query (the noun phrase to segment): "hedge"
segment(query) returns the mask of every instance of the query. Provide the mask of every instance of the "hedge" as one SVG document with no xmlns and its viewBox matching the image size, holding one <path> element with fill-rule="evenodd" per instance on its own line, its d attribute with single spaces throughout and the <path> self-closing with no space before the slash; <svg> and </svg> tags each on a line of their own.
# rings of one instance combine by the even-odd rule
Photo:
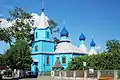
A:
<svg viewBox="0 0 120 80">
<path fill-rule="evenodd" d="M 68 65 L 68 70 L 83 70 L 84 66 L 83 67 L 83 62 L 86 62 L 86 66 L 85 69 L 89 69 L 92 68 L 90 69 L 101 70 L 110 70 L 117 69 L 115 70 L 120 69 L 120 53 L 113 53 L 103 52 L 103 53 L 95 55 L 92 55 L 88 56 L 88 55 L 80 57 L 76 57 L 72 59 L 73 60 L 69 62 Z"/>
</svg>

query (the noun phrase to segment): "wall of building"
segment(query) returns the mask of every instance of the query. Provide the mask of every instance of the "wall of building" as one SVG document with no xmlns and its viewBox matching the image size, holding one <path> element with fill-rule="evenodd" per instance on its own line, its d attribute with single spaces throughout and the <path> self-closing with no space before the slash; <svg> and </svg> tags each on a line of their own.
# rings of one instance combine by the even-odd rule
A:
<svg viewBox="0 0 120 80">
<path fill-rule="evenodd" d="M 46 53 L 48 54 L 41 53 L 43 54 L 32 55 L 32 59 L 34 60 L 38 60 L 38 66 L 37 66 L 40 72 L 44 72 L 51 71 L 52 70 L 52 66 L 55 65 L 53 63 L 54 59 L 54 55 L 52 54 Z M 49 64 L 47 64 L 47 58 L 49 55 Z"/>
<path fill-rule="evenodd" d="M 42 68 L 43 65 L 41 64 L 43 63 L 42 60 L 42 55 L 40 54 L 38 55 L 31 55 L 31 56 L 33 60 L 37 60 L 38 62 L 38 68 L 41 72 Z M 33 68 L 33 65 L 32 66 Z"/>
<path fill-rule="evenodd" d="M 67 68 L 68 64 L 68 63 L 71 59 L 72 58 L 72 54 L 68 54 L 64 53 L 66 54 L 56 54 L 54 57 L 54 65 L 57 58 L 58 57 L 59 57 L 61 64 L 64 68 L 65 70 Z M 66 57 L 66 63 L 64 65 L 62 62 L 62 57 Z"/>
<path fill-rule="evenodd" d="M 68 54 L 70 53 L 66 54 L 68 53 L 60 54 L 54 54 L 46 53 L 48 54 L 45 53 L 41 53 L 43 54 L 32 55 L 32 59 L 38 60 L 38 70 L 39 68 L 40 72 L 44 72 L 51 71 L 53 66 L 54 66 L 54 65 L 56 61 L 57 57 L 59 57 L 59 59 L 61 63 L 61 65 L 65 68 L 63 69 L 67 69 L 67 68 L 69 61 L 71 61 L 73 57 L 81 56 L 81 54 Z M 66 59 L 66 63 L 62 63 L 62 58 L 65 57 Z M 49 57 L 49 64 L 47 64 L 47 57 Z"/>
<path fill-rule="evenodd" d="M 41 29 L 36 28 L 34 34 L 34 41 L 42 40 L 46 40 L 50 41 L 51 37 L 50 38 L 51 34 L 51 30 L 49 28 Z"/>
<path fill-rule="evenodd" d="M 40 41 L 33 43 L 32 48 L 32 53 L 41 52 L 54 52 L 54 48 L 55 46 L 54 42 L 46 41 Z M 35 47 L 38 46 L 38 50 L 36 52 Z"/>
</svg>

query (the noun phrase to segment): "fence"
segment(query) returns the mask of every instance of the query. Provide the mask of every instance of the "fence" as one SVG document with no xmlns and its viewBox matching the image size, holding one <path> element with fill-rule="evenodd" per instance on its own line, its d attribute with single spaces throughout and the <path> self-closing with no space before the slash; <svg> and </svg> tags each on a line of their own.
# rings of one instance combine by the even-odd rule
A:
<svg viewBox="0 0 120 80">
<path fill-rule="evenodd" d="M 81 80 L 79 79 L 84 80 L 97 80 L 101 78 L 102 77 L 109 77 L 114 78 L 111 80 L 115 79 L 113 80 L 117 80 L 118 76 L 118 71 L 116 70 L 95 70 L 91 72 L 90 70 L 83 70 L 85 71 L 81 70 L 77 70 L 75 71 L 51 71 L 51 76 L 55 78 L 66 79 L 72 79 L 77 80 L 77 79 Z"/>
</svg>

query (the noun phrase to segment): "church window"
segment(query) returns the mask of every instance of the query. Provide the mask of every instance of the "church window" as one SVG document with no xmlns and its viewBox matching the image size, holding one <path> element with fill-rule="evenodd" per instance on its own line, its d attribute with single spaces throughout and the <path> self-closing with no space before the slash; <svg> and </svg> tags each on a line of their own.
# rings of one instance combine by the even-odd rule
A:
<svg viewBox="0 0 120 80">
<path fill-rule="evenodd" d="M 66 57 L 62 57 L 62 64 L 65 64 L 66 62 Z"/>
<path fill-rule="evenodd" d="M 47 62 L 45 63 L 50 64 L 49 57 L 48 55 L 47 58 L 46 62 L 47 60 Z"/>
<path fill-rule="evenodd" d="M 59 57 L 56 58 L 59 59 Z"/>
<path fill-rule="evenodd" d="M 38 45 L 35 46 L 35 51 L 38 51 Z"/>
<path fill-rule="evenodd" d="M 34 33 L 37 35 L 35 35 L 37 39 L 38 35 L 38 32 Z"/>
<path fill-rule="evenodd" d="M 49 38 L 49 32 L 46 32 L 46 37 Z"/>
</svg>

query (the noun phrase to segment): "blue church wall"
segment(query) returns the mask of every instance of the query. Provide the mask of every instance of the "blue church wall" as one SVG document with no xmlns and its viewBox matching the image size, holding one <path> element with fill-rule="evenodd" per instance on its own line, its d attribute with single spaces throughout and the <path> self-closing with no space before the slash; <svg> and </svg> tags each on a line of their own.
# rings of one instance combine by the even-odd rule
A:
<svg viewBox="0 0 120 80">
<path fill-rule="evenodd" d="M 52 66 L 55 64 L 53 62 L 54 61 L 54 54 L 49 54 L 48 52 L 47 54 L 41 53 L 41 54 L 32 55 L 32 58 L 33 60 L 38 60 L 38 66 L 37 66 L 40 72 L 47 72 L 47 71 L 51 71 L 52 70 Z M 49 57 L 49 63 L 47 63 L 47 57 Z M 34 67 L 34 66 L 31 66 Z M 32 64 L 32 65 L 34 65 Z"/>
<path fill-rule="evenodd" d="M 40 71 L 42 70 L 42 66 L 41 63 L 42 63 L 41 57 L 42 58 L 42 55 L 32 55 L 31 57 L 32 57 L 33 60 L 38 60 L 38 66 L 37 66 Z M 32 64 L 33 65 L 33 64 Z M 33 66 L 32 67 L 33 67 Z"/>
<path fill-rule="evenodd" d="M 54 65 L 57 58 L 58 56 L 59 58 L 61 63 L 65 70 L 66 68 L 67 70 L 68 63 L 72 58 L 72 54 L 64 53 L 66 54 L 61 53 L 63 54 L 56 54 L 54 58 Z M 66 63 L 62 63 L 62 58 L 65 57 L 66 59 Z"/>
<path fill-rule="evenodd" d="M 34 43 L 33 44 L 32 48 L 33 46 L 32 51 L 32 53 L 39 52 L 53 52 L 54 50 L 54 46 L 55 46 L 54 42 L 43 41 L 39 41 Z M 37 49 L 36 50 L 36 48 L 37 48 Z"/>
<path fill-rule="evenodd" d="M 45 55 L 45 72 L 50 71 L 52 70 L 52 66 L 55 65 L 53 63 L 54 59 L 54 55 Z M 47 62 L 47 57 L 49 57 L 49 65 Z"/>
<path fill-rule="evenodd" d="M 62 36 L 61 39 L 63 41 L 67 41 L 68 39 L 68 37 L 66 36 Z"/>
<path fill-rule="evenodd" d="M 34 41 L 43 40 L 49 40 L 50 42 L 50 38 L 51 30 L 49 28 L 41 29 L 36 28 L 34 34 Z"/>
<path fill-rule="evenodd" d="M 53 52 L 54 50 L 54 48 L 55 44 L 53 43 L 48 42 L 50 43 L 47 42 L 42 42 L 42 51 L 45 52 Z"/>
<path fill-rule="evenodd" d="M 56 61 L 57 57 L 59 57 L 61 64 L 64 68 L 65 69 L 67 69 L 67 67 L 70 60 L 71 62 L 72 58 L 80 56 L 82 56 L 82 54 L 76 54 L 66 53 L 58 54 L 44 53 L 39 53 L 35 55 L 32 55 L 32 59 L 35 60 L 33 59 L 38 60 L 38 70 L 39 68 L 40 72 L 44 72 L 51 71 L 53 66 L 54 66 L 54 65 Z M 47 57 L 49 57 L 49 63 L 47 63 Z M 63 60 L 61 59 L 65 58 L 65 63 L 63 63 Z M 33 65 L 33 67 L 34 67 L 34 66 Z"/>
</svg>

